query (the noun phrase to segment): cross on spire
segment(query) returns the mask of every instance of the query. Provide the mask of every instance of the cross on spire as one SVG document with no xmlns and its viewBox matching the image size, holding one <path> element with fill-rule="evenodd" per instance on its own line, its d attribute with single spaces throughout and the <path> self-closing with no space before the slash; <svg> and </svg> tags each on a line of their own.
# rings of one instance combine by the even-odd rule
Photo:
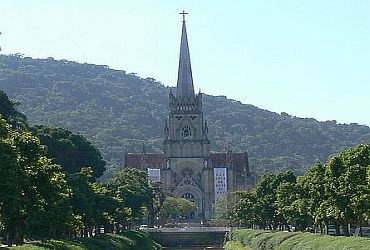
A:
<svg viewBox="0 0 370 250">
<path fill-rule="evenodd" d="M 183 12 L 178 13 L 181 15 L 183 15 L 183 22 L 185 22 L 185 15 L 188 14 L 188 13 L 183 10 Z"/>
<path fill-rule="evenodd" d="M 185 15 L 189 13 L 183 12 L 178 14 L 183 15 L 182 30 L 180 49 L 179 67 L 178 71 L 177 88 L 177 92 L 176 97 L 187 98 L 194 98 L 194 91 L 191 66 L 190 60 L 190 56 L 188 43 L 186 30 Z"/>
</svg>

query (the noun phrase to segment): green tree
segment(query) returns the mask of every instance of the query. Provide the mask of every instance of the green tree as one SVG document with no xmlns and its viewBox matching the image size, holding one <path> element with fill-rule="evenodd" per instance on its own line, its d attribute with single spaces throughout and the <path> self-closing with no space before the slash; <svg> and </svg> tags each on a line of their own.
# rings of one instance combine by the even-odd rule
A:
<svg viewBox="0 0 370 250">
<path fill-rule="evenodd" d="M 256 189 L 257 200 L 256 204 L 256 208 L 260 215 L 262 226 L 263 228 L 268 227 L 271 229 L 276 229 L 279 224 L 286 224 L 283 217 L 277 213 L 277 189 L 279 185 L 285 182 L 289 183 L 293 183 L 297 180 L 292 171 L 287 171 L 282 173 L 276 174 L 272 174 L 263 176 L 258 183 Z"/>
<path fill-rule="evenodd" d="M 39 170 L 36 177 L 30 180 L 29 192 L 30 196 L 27 200 L 26 206 L 29 208 L 25 222 L 25 228 L 27 236 L 35 239 L 39 239 L 43 240 L 53 238 L 53 239 L 64 238 L 68 237 L 68 232 L 72 231 L 75 223 L 71 205 L 69 201 L 70 189 L 65 178 L 65 174 L 61 171 L 61 167 L 45 157 L 41 157 L 37 163 Z"/>
<path fill-rule="evenodd" d="M 9 99 L 5 92 L 4 92 L 0 90 L 0 114 L 2 114 L 3 118 L 15 128 L 20 129 L 24 129 L 28 127 L 27 120 L 26 116 L 18 111 L 17 112 L 16 106 L 20 103 L 15 101 L 9 100 Z"/>
<path fill-rule="evenodd" d="M 117 173 L 115 177 L 107 181 L 107 187 L 112 191 L 114 196 L 119 203 L 117 207 L 115 215 L 117 224 L 129 226 L 133 223 L 141 220 L 145 215 L 149 205 L 152 202 L 153 196 L 152 190 L 149 184 L 148 177 L 147 173 L 141 170 L 136 169 L 132 168 L 126 168 L 121 171 Z"/>
<path fill-rule="evenodd" d="M 50 217 L 52 214 L 56 215 L 61 208 L 65 208 L 63 199 L 68 195 L 68 190 L 65 184 L 64 174 L 60 171 L 60 167 L 54 164 L 42 155 L 43 149 L 38 139 L 27 132 L 19 132 L 12 130 L 10 126 L 6 124 L 5 120 L 0 119 L 0 217 L 8 236 L 8 244 L 23 244 L 24 237 L 27 233 L 27 229 L 33 228 L 35 220 L 31 218 L 40 217 L 39 225 L 47 229 L 52 229 L 53 233 L 64 228 L 56 223 L 65 222 L 65 216 L 60 216 Z M 64 215 L 68 214 L 68 210 L 65 210 Z M 36 235 L 42 235 L 37 232 Z"/>
<path fill-rule="evenodd" d="M 263 226 L 262 217 L 261 213 L 257 209 L 257 198 L 258 200 L 257 194 L 255 190 L 250 190 L 252 191 L 237 192 L 237 196 L 238 194 L 240 196 L 240 200 L 236 204 L 234 208 L 234 212 L 233 219 L 237 221 L 239 225 L 242 225 L 248 227 L 252 227 L 255 225 Z"/>
<path fill-rule="evenodd" d="M 340 181 L 342 200 L 344 197 L 348 204 L 342 213 L 345 217 L 342 224 L 345 229 L 345 234 L 349 235 L 347 224 L 350 223 L 356 224 L 360 226 L 363 224 L 364 218 L 368 218 L 370 214 L 370 187 L 367 173 L 370 168 L 370 144 L 362 144 L 343 152 L 339 155 L 345 167 L 345 172 L 341 173 Z"/>
<path fill-rule="evenodd" d="M 162 221 L 169 221 L 174 220 L 177 222 L 182 218 L 190 218 L 191 214 L 195 212 L 197 208 L 196 204 L 193 202 L 183 198 L 173 197 L 170 196 L 165 199 L 161 212 Z"/>
<path fill-rule="evenodd" d="M 72 194 L 70 198 L 71 206 L 72 204 L 74 214 L 78 216 L 76 217 L 81 219 L 82 227 L 78 229 L 83 230 L 80 235 L 87 237 L 89 232 L 91 233 L 93 229 L 97 225 L 98 211 L 96 204 L 96 194 L 93 186 L 92 169 L 87 167 L 86 168 L 82 168 L 79 172 L 69 175 L 68 179 L 68 183 L 72 190 Z"/>
<path fill-rule="evenodd" d="M 303 176 L 297 178 L 290 172 L 263 176 L 257 185 L 256 190 L 241 194 L 241 198 L 234 209 L 236 218 L 241 222 L 249 226 L 256 225 L 263 228 L 268 227 L 276 229 L 277 224 L 285 224 L 294 225 L 296 229 L 303 230 L 311 226 L 320 226 L 321 232 L 323 223 L 328 231 L 329 225 L 334 225 L 338 235 L 342 226 L 345 235 L 349 236 L 348 224 L 361 226 L 370 216 L 370 180 L 369 176 L 370 166 L 370 144 L 361 144 L 357 146 L 333 156 L 328 161 L 326 166 L 318 162 Z"/>
<path fill-rule="evenodd" d="M 43 145 L 46 145 L 46 155 L 54 160 L 54 162 L 62 166 L 64 171 L 71 173 L 79 172 L 82 167 L 90 167 L 93 171 L 92 175 L 96 178 L 101 176 L 105 168 L 104 167 L 106 163 L 101 156 L 100 151 L 85 138 L 81 134 L 72 132 L 62 128 L 56 128 L 38 125 L 31 128 L 32 133 L 38 137 Z"/>
<path fill-rule="evenodd" d="M 75 232 L 79 230 L 81 231 L 81 235 L 85 237 L 92 235 L 94 228 L 96 233 L 99 233 L 101 224 L 109 231 L 109 225 L 114 223 L 114 215 L 118 202 L 113 196 L 113 192 L 103 185 L 95 181 L 92 175 L 94 171 L 89 167 L 84 167 L 79 172 L 68 175 L 68 183 L 72 191 L 70 198 L 70 202 L 72 206 L 76 221 L 80 222 L 74 229 Z"/>
<path fill-rule="evenodd" d="M 285 222 L 288 229 L 290 231 L 290 225 L 294 225 L 295 230 L 305 231 L 307 227 L 311 225 L 311 217 L 308 213 L 307 206 L 307 200 L 302 196 L 303 192 L 302 188 L 297 183 L 293 182 L 283 182 L 278 186 L 277 191 L 277 210 L 278 214 L 284 218 L 283 221 Z"/>
<path fill-rule="evenodd" d="M 326 182 L 325 177 L 325 166 L 318 161 L 304 176 L 300 176 L 297 181 L 299 187 L 301 187 L 302 192 L 301 199 L 303 203 L 307 207 L 308 213 L 312 219 L 315 227 L 319 226 L 322 231 L 322 224 L 328 224 L 329 220 L 326 212 L 327 196 L 325 189 Z"/>
</svg>

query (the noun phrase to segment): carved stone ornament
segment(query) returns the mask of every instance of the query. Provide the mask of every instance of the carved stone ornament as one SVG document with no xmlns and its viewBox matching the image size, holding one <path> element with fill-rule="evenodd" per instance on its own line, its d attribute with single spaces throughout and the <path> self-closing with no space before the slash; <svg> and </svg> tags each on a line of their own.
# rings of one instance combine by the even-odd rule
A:
<svg viewBox="0 0 370 250">
<path fill-rule="evenodd" d="M 193 179 L 189 174 L 186 174 L 180 181 L 177 186 L 182 186 L 189 185 L 197 187 L 197 185 L 195 181 Z"/>
</svg>

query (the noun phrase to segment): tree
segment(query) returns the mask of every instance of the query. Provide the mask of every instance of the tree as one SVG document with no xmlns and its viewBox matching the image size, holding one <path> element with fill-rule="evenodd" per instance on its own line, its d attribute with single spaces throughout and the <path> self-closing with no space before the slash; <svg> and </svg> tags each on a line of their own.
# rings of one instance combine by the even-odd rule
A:
<svg viewBox="0 0 370 250">
<path fill-rule="evenodd" d="M 340 178 L 341 182 L 342 200 L 344 196 L 348 202 L 349 207 L 345 208 L 343 214 L 346 215 L 344 222 L 345 234 L 349 235 L 347 224 L 352 223 L 357 224 L 361 227 L 365 218 L 370 216 L 370 188 L 368 176 L 368 172 L 370 169 L 370 144 L 362 144 L 341 153 L 339 156 L 345 166 L 345 172 L 342 173 Z"/>
<path fill-rule="evenodd" d="M 39 170 L 34 178 L 32 178 L 30 188 L 35 189 L 36 190 L 29 190 L 30 194 L 27 205 L 30 208 L 27 214 L 25 225 L 26 235 L 31 238 L 44 240 L 52 238 L 55 239 L 64 238 L 68 237 L 68 232 L 72 231 L 75 225 L 75 222 L 69 198 L 71 190 L 67 183 L 65 176 L 59 165 L 55 164 L 49 159 L 45 157 L 41 157 L 38 162 L 39 166 Z"/>
<path fill-rule="evenodd" d="M 133 223 L 141 220 L 144 216 L 150 203 L 152 202 L 153 195 L 152 190 L 149 184 L 147 173 L 141 170 L 136 169 L 132 168 L 126 168 L 121 171 L 117 173 L 115 177 L 107 181 L 107 187 L 112 190 L 114 196 L 119 203 L 118 204 L 115 216 L 117 224 L 129 226 Z"/>
<path fill-rule="evenodd" d="M 91 232 L 93 228 L 97 225 L 98 211 L 96 204 L 96 195 L 93 186 L 92 172 L 91 168 L 85 167 L 87 168 L 82 168 L 79 172 L 69 175 L 68 182 L 72 190 L 72 193 L 70 199 L 74 214 L 79 218 L 82 224 L 82 228 L 77 228 L 84 231 L 80 234 L 86 237 L 88 236 L 88 232 Z"/>
<path fill-rule="evenodd" d="M 330 224 L 334 225 L 338 235 L 342 226 L 345 235 L 350 236 L 348 224 L 357 224 L 360 228 L 364 221 L 370 217 L 370 177 L 369 173 L 370 169 L 370 144 L 361 144 L 331 157 L 325 166 L 318 161 L 304 176 L 298 177 L 297 182 L 294 175 L 290 172 L 282 173 L 274 175 L 267 175 L 261 178 L 257 185 L 256 190 L 245 193 L 241 193 L 241 199 L 238 203 L 235 210 L 235 215 L 240 222 L 251 225 L 256 224 L 263 228 L 268 227 L 275 229 L 277 224 L 291 224 L 295 225 L 296 229 L 303 230 L 311 226 L 319 226 L 322 232 L 322 224 L 326 225 L 326 231 Z"/>
<path fill-rule="evenodd" d="M 192 213 L 196 211 L 197 207 L 195 203 L 186 199 L 183 198 L 171 197 L 170 196 L 165 199 L 161 212 L 162 221 L 169 221 L 174 220 L 177 222 L 182 218 L 190 218 Z"/>
<path fill-rule="evenodd" d="M 51 161 L 42 155 L 43 150 L 38 139 L 27 132 L 20 132 L 13 130 L 0 116 L 0 217 L 8 236 L 8 244 L 23 244 L 24 237 L 28 228 L 33 228 L 35 220 L 31 218 L 40 217 L 40 223 L 38 224 L 46 229 L 53 229 L 53 233 L 63 228 L 57 224 L 65 220 L 68 216 L 60 217 L 56 216 L 51 219 L 51 215 L 56 214 L 61 207 L 65 208 L 64 203 L 64 199 L 68 194 L 68 189 L 66 185 L 64 175 L 60 170 L 59 166 L 51 163 Z M 66 210 L 64 215 L 68 215 L 68 210 Z M 41 218 L 50 218 L 44 220 Z"/>
<path fill-rule="evenodd" d="M 80 171 L 82 167 L 91 167 L 92 171 L 92 176 L 96 178 L 101 176 L 105 168 L 104 167 L 106 163 L 103 159 L 99 150 L 84 137 L 81 134 L 72 132 L 62 128 L 56 128 L 38 125 L 31 128 L 32 133 L 40 139 L 41 143 L 46 146 L 46 155 L 54 160 L 54 162 L 62 166 L 64 171 L 71 173 L 75 173 Z"/>
<path fill-rule="evenodd" d="M 16 110 L 16 105 L 19 105 L 19 102 L 9 100 L 9 99 L 5 92 L 4 92 L 0 90 L 0 112 L 5 120 L 15 128 L 20 129 L 24 129 L 28 127 L 27 118 L 25 115 Z"/>
<path fill-rule="evenodd" d="M 81 229 L 81 236 L 88 237 L 86 236 L 91 236 L 94 229 L 96 233 L 99 233 L 99 228 L 102 224 L 107 228 L 109 224 L 114 223 L 114 214 L 119 202 L 113 197 L 113 192 L 103 185 L 95 181 L 92 175 L 94 171 L 89 167 L 84 167 L 78 173 L 69 174 L 68 179 L 68 183 L 72 191 L 70 198 L 70 202 L 72 206 L 76 222 L 77 227 L 73 228 L 74 233 Z"/>
<path fill-rule="evenodd" d="M 326 182 L 325 177 L 325 166 L 319 162 L 316 162 L 314 166 L 303 176 L 299 177 L 297 181 L 299 187 L 301 187 L 302 194 L 301 197 L 302 201 L 307 208 L 309 214 L 313 221 L 314 226 L 319 226 L 322 230 L 322 224 L 328 224 L 328 217 L 326 213 L 326 203 L 327 195 L 325 191 L 325 186 Z"/>
<path fill-rule="evenodd" d="M 279 185 L 285 182 L 289 183 L 293 183 L 297 180 L 292 171 L 287 171 L 282 173 L 266 175 L 261 178 L 257 185 L 256 190 L 257 199 L 256 206 L 257 211 L 259 211 L 261 218 L 262 227 L 268 227 L 271 229 L 276 229 L 278 225 L 282 223 L 285 224 L 284 218 L 277 213 L 277 189 Z"/>
<path fill-rule="evenodd" d="M 257 194 L 255 190 L 240 192 L 236 193 L 240 196 L 240 199 L 234 208 L 234 214 L 233 219 L 235 220 L 241 225 L 249 227 L 254 227 L 252 226 L 256 225 L 263 227 L 264 226 L 264 222 L 262 222 L 262 217 L 260 211 L 257 210 L 257 198 L 258 200 Z"/>
<path fill-rule="evenodd" d="M 311 223 L 311 218 L 308 213 L 307 206 L 307 202 L 302 195 L 303 191 L 301 187 L 295 182 L 283 182 L 278 186 L 277 191 L 277 210 L 278 214 L 284 218 L 283 220 L 290 231 L 290 225 L 294 225 L 296 232 L 297 230 L 304 231 Z"/>
</svg>

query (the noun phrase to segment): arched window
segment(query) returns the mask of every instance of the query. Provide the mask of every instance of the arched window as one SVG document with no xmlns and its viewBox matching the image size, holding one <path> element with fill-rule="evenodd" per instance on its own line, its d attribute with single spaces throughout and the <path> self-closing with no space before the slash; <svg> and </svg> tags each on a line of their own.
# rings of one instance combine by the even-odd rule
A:
<svg viewBox="0 0 370 250">
<path fill-rule="evenodd" d="M 182 198 L 189 200 L 189 201 L 193 201 L 193 203 L 195 199 L 193 195 L 194 194 L 188 193 L 186 193 L 182 195 Z"/>
<path fill-rule="evenodd" d="M 190 138 L 192 133 L 191 132 L 191 128 L 188 126 L 184 126 L 181 131 L 181 135 L 182 139 L 188 139 Z"/>
</svg>

